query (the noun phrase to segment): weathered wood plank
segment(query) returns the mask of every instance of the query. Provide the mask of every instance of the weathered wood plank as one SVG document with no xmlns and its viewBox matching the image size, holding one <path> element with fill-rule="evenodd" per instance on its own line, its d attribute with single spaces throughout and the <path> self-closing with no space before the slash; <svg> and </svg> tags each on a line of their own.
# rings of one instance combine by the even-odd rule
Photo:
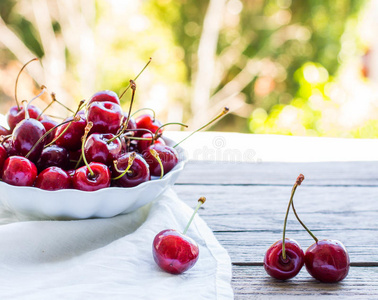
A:
<svg viewBox="0 0 378 300">
<path fill-rule="evenodd" d="M 202 217 L 214 231 L 221 244 L 228 250 L 233 262 L 261 262 L 266 250 L 272 243 L 281 238 L 283 221 L 290 193 L 292 187 L 280 186 L 208 186 L 204 185 L 190 186 L 179 186 L 174 188 L 181 199 L 191 206 L 199 196 L 205 195 L 208 200 L 199 213 Z M 378 235 L 378 207 L 377 203 L 378 187 L 322 187 L 306 186 L 304 182 L 301 187 L 297 189 L 295 200 L 297 212 L 309 228 L 321 239 L 326 238 L 337 239 L 343 242 L 347 248 L 353 262 L 361 262 L 378 261 L 378 239 L 374 238 Z M 291 212 L 288 224 L 288 237 L 296 239 L 305 250 L 313 241 L 296 220 Z"/>
<path fill-rule="evenodd" d="M 277 163 L 267 162 L 255 163 L 225 162 L 197 161 L 190 161 L 187 165 L 177 181 L 178 184 L 234 184 L 241 185 L 250 184 L 257 185 L 261 184 L 274 185 L 292 185 L 299 173 L 303 173 L 306 177 L 306 181 L 307 185 L 355 185 L 378 186 L 378 162 L 340 162 L 300 163 Z"/>
<path fill-rule="evenodd" d="M 348 298 L 359 299 L 378 299 L 378 267 L 351 267 L 348 276 L 341 282 L 337 284 L 327 284 L 316 281 L 310 276 L 304 267 L 296 277 L 288 281 L 279 281 L 269 277 L 262 266 L 255 267 L 245 266 L 233 266 L 233 276 L 232 283 L 235 295 L 235 299 L 277 299 L 278 297 L 286 299 L 305 299 L 319 297 L 322 299 L 344 299 Z"/>
</svg>

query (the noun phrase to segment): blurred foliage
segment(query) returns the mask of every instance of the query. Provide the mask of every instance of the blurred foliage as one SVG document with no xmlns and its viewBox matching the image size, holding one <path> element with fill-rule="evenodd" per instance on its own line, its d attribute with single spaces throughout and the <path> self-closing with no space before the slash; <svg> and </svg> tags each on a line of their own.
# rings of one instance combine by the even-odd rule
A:
<svg viewBox="0 0 378 300">
<path fill-rule="evenodd" d="M 216 57 L 216 74 L 211 74 L 214 78 L 212 96 L 216 96 L 230 82 L 241 83 L 236 97 L 243 102 L 234 112 L 215 125 L 212 129 L 244 132 L 318 136 L 375 137 L 378 124 L 368 116 L 364 119 L 349 123 L 341 120 L 351 115 L 341 116 L 340 112 L 346 102 L 340 101 L 343 87 L 341 72 L 353 57 L 360 55 L 358 51 L 361 43 L 358 37 L 357 26 L 360 21 L 360 12 L 367 1 L 339 0 L 329 1 L 307 0 L 227 0 L 225 7 L 223 22 L 219 35 Z M 153 56 L 153 62 L 146 73 L 138 79 L 140 100 L 138 105 L 153 107 L 165 120 L 188 121 L 197 112 L 189 107 L 198 61 L 197 52 L 209 1 L 191 0 L 156 0 L 142 1 L 98 0 L 72 2 L 82 14 L 86 8 L 94 11 L 93 17 L 86 11 L 86 22 L 91 31 L 81 31 L 77 33 L 91 37 L 95 54 L 93 60 L 95 77 L 92 84 L 78 66 L 81 58 L 74 44 L 70 47 L 67 43 L 68 30 L 62 14 L 63 5 L 57 1 L 47 1 L 51 14 L 53 32 L 58 40 L 61 36 L 66 45 L 64 50 L 66 73 L 62 85 L 74 99 L 90 97 L 89 91 L 94 92 L 99 89 L 110 89 L 120 92 L 143 66 L 149 57 Z M 38 31 L 35 12 L 28 1 L 1 0 L 0 5 L 0 15 L 8 27 L 12 29 L 31 52 L 40 58 L 49 55 Z M 5 60 L 18 59 L 2 49 L 0 55 L 3 65 Z M 12 99 L 1 86 L 5 99 Z M 127 105 L 129 99 L 123 98 L 123 105 Z M 214 110 L 207 113 L 215 116 Z M 232 98 L 229 105 L 233 108 Z"/>
</svg>

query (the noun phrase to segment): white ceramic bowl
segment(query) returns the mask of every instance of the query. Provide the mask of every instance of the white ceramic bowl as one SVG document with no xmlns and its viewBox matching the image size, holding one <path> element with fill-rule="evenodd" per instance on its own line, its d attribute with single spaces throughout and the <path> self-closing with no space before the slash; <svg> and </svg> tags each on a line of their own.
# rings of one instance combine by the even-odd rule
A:
<svg viewBox="0 0 378 300">
<path fill-rule="evenodd" d="M 162 179 L 156 178 L 132 188 L 127 188 L 111 187 L 92 192 L 81 191 L 72 189 L 53 191 L 48 191 L 32 187 L 19 187 L 0 182 L 0 201 L 5 208 L 17 214 L 39 219 L 83 219 L 100 217 L 103 218 L 110 217 L 131 212 L 147 204 L 155 199 L 162 194 L 165 190 L 174 185 L 187 160 L 186 152 L 180 147 L 175 148 L 179 154 L 179 163 L 168 173 Z M 165 137 L 166 144 L 173 146 L 175 142 Z"/>
</svg>

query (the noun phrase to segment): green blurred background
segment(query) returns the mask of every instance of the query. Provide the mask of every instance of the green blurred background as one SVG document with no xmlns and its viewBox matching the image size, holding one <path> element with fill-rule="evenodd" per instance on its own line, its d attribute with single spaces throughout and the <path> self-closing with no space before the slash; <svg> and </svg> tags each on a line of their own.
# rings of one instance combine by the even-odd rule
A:
<svg viewBox="0 0 378 300">
<path fill-rule="evenodd" d="M 377 35 L 377 5 L 372 1 L 336 0 L 332 1 L 306 0 L 155 0 L 148 1 L 124 0 L 64 0 L 0 0 L 0 112 L 5 113 L 14 102 L 14 82 L 22 64 L 34 57 L 39 57 L 41 62 L 31 64 L 20 79 L 19 98 L 31 99 L 43 84 L 63 102 L 73 108 L 82 98 L 88 99 L 98 90 L 109 89 L 121 94 L 130 80 L 136 76 L 151 56 L 153 62 L 138 79 L 135 108 L 152 107 L 163 122 L 184 122 L 194 129 L 204 124 L 219 112 L 225 104 L 233 111 L 211 128 L 212 130 L 309 136 L 321 136 L 373 138 L 378 136 L 378 103 L 374 73 L 375 42 Z M 68 113 L 55 104 L 50 110 L 50 115 L 65 117 Z M 51 99 L 46 94 L 37 104 L 43 109 Z M 122 99 L 123 108 L 127 110 L 131 94 L 126 94 Z"/>
</svg>

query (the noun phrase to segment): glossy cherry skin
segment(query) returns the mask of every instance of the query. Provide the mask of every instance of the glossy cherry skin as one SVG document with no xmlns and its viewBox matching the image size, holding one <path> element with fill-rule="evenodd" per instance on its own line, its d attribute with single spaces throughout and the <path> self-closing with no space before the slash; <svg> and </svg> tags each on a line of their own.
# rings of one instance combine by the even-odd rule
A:
<svg viewBox="0 0 378 300">
<path fill-rule="evenodd" d="M 75 151 L 81 149 L 81 138 L 84 134 L 86 123 L 85 116 L 80 113 L 80 120 L 73 122 L 65 124 L 57 128 L 55 135 L 55 139 L 62 134 L 62 135 L 55 143 L 59 146 L 63 147 L 70 151 Z M 69 117 L 63 121 L 68 121 L 73 120 L 73 117 Z M 64 131 L 68 126 L 68 128 L 64 133 Z"/>
<path fill-rule="evenodd" d="M 0 125 L 0 136 L 6 136 L 12 133 L 11 132 L 9 129 L 8 129 Z"/>
<path fill-rule="evenodd" d="M 5 161 L 8 157 L 8 155 L 6 150 L 1 144 L 0 146 L 0 172 L 2 169 Z"/>
<path fill-rule="evenodd" d="M 71 177 L 65 171 L 58 167 L 49 167 L 41 172 L 38 176 L 35 182 L 35 187 L 46 190 L 55 191 L 53 190 L 68 189 L 71 187 Z"/>
<path fill-rule="evenodd" d="M 5 149 L 8 155 L 8 156 L 12 156 L 17 155 L 17 153 L 14 147 L 13 141 L 12 138 L 9 138 L 5 140 L 2 144 L 2 145 Z"/>
<path fill-rule="evenodd" d="M 92 177 L 89 170 L 87 166 L 84 166 L 76 170 L 74 175 L 72 179 L 73 188 L 85 191 L 95 191 L 100 189 L 105 188 L 110 186 L 110 173 L 109 169 L 106 165 L 99 163 L 93 162 L 89 164 L 89 165 L 93 172 L 94 172 L 94 176 Z"/>
<path fill-rule="evenodd" d="M 53 128 L 54 127 L 58 125 L 58 122 L 55 121 L 47 117 L 45 117 L 40 121 L 44 127 L 46 131 L 46 132 Z M 47 144 L 51 142 L 54 139 L 56 130 L 55 128 L 47 137 L 45 141 L 45 144 Z"/>
<path fill-rule="evenodd" d="M 47 132 L 44 127 L 39 120 L 32 119 L 24 119 L 15 126 L 13 133 L 13 141 L 14 147 L 18 155 L 25 156 L 30 150 L 34 147 L 34 149 L 30 154 L 28 158 L 35 163 L 38 160 L 42 152 L 44 146 L 44 142 L 42 139 L 39 143 L 39 139 Z M 38 142 L 38 143 L 35 147 L 33 146 Z"/>
<path fill-rule="evenodd" d="M 350 263 L 348 252 L 342 243 L 336 240 L 319 240 L 318 242 L 311 245 L 305 252 L 305 265 L 307 270 L 311 276 L 320 281 L 329 283 L 338 282 L 344 279 L 347 275 L 349 271 Z"/>
<path fill-rule="evenodd" d="M 154 149 L 158 154 L 163 165 L 164 170 L 164 174 L 166 174 L 176 166 L 178 162 L 178 155 L 177 151 L 173 148 L 166 145 L 158 144 L 154 144 L 150 146 L 143 152 L 143 156 L 149 166 L 151 175 L 156 176 L 161 176 L 161 168 L 159 163 L 155 157 L 150 153 L 150 149 Z"/>
<path fill-rule="evenodd" d="M 7 122 L 12 132 L 18 123 L 25 119 L 25 111 L 24 107 L 20 107 L 20 111 L 17 106 L 12 106 L 8 112 L 6 116 L 7 120 Z M 41 110 L 37 107 L 32 105 L 28 105 L 28 107 L 29 117 L 36 120 L 41 113 Z"/>
<path fill-rule="evenodd" d="M 267 251 L 264 258 L 264 267 L 267 273 L 272 277 L 281 280 L 286 280 L 292 278 L 297 275 L 303 266 L 304 262 L 304 253 L 302 249 L 298 243 L 294 240 L 286 238 L 285 242 L 286 260 L 283 259 L 282 254 L 282 240 L 275 242 Z"/>
<path fill-rule="evenodd" d="M 154 120 L 152 116 L 148 114 L 144 114 L 139 116 L 135 119 L 136 123 L 138 129 L 147 129 L 154 133 L 162 126 L 161 122 L 156 119 L 155 118 Z M 138 136 L 140 136 L 145 132 L 141 131 L 137 131 L 135 135 Z M 163 131 L 163 127 L 161 130 L 160 128 L 160 133 L 164 132 Z"/>
<path fill-rule="evenodd" d="M 150 173 L 148 165 L 141 155 L 137 154 L 134 160 L 132 165 L 129 170 L 130 171 L 119 179 L 111 181 L 113 186 L 124 187 L 133 187 L 138 185 L 149 180 L 150 180 Z M 126 153 L 122 155 L 117 159 L 117 168 L 121 171 L 126 170 L 128 163 L 129 157 L 131 153 Z M 113 178 L 117 177 L 117 176 L 121 175 L 113 166 L 112 170 L 112 174 Z"/>
<path fill-rule="evenodd" d="M 138 140 L 137 143 L 137 149 L 139 153 L 142 153 L 151 145 L 152 137 L 150 133 L 145 133 L 140 137 L 146 139 L 147 140 Z M 159 144 L 166 145 L 163 139 L 161 138 L 159 138 L 154 141 L 154 144 Z"/>
<path fill-rule="evenodd" d="M 181 274 L 194 266 L 198 259 L 199 255 L 199 249 L 197 243 L 189 237 L 173 229 L 168 229 L 162 231 L 155 236 L 153 243 L 153 257 L 158 266 L 165 271 L 174 274 Z"/>
<path fill-rule="evenodd" d="M 88 107 L 87 118 L 88 122 L 92 122 L 93 126 L 91 132 L 94 133 L 109 133 L 116 134 L 120 127 L 123 116 L 121 107 L 117 104 L 110 102 L 94 102 Z"/>
<path fill-rule="evenodd" d="M 99 162 L 111 166 L 120 154 L 122 147 L 121 142 L 119 138 L 117 138 L 109 143 L 107 142 L 113 138 L 114 138 L 114 135 L 109 133 L 105 134 L 94 133 L 89 136 L 85 143 L 84 150 L 86 158 L 88 162 Z"/>
<path fill-rule="evenodd" d="M 7 183 L 12 185 L 19 186 L 32 186 L 37 176 L 37 169 L 35 165 L 28 159 L 24 157 L 20 156 L 11 156 L 6 159 L 4 163 L 2 174 L 2 180 Z"/>
<path fill-rule="evenodd" d="M 64 148 L 57 145 L 51 145 L 51 146 L 44 148 L 36 165 L 39 171 L 40 172 L 45 169 L 49 167 L 55 166 L 65 170 L 69 168 L 70 159 L 68 150 Z"/>
<path fill-rule="evenodd" d="M 92 96 L 88 103 L 88 105 L 94 102 L 112 102 L 116 104 L 120 105 L 120 101 L 118 96 L 115 92 L 108 90 L 104 90 L 96 93 Z"/>
</svg>

